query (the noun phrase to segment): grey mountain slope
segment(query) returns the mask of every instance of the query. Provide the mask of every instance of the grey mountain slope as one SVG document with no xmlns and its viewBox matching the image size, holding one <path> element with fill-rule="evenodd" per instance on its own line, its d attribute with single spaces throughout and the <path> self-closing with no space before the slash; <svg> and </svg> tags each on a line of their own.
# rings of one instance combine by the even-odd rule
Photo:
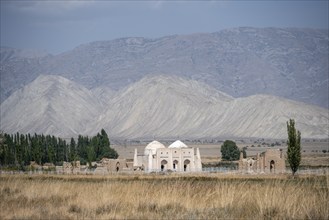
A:
<svg viewBox="0 0 329 220">
<path fill-rule="evenodd" d="M 254 137 L 277 138 L 286 138 L 286 123 L 290 118 L 294 118 L 303 133 L 303 137 L 324 138 L 328 136 L 328 110 L 318 107 L 277 97 L 266 95 L 258 95 L 235 99 L 217 91 L 204 84 L 200 84 L 194 81 L 185 80 L 174 77 L 162 77 L 146 78 L 124 90 L 109 103 L 111 107 L 104 113 L 98 122 L 98 130 L 102 127 L 106 128 L 112 134 L 123 138 L 154 137 L 188 137 L 192 138 L 211 137 Z"/>
<path fill-rule="evenodd" d="M 221 124 L 226 125 L 222 133 L 233 134 L 236 136 L 259 137 L 269 137 L 286 138 L 286 122 L 291 118 L 296 120 L 298 128 L 303 133 L 303 137 L 324 138 L 328 137 L 329 132 L 328 127 L 329 112 L 325 109 L 318 107 L 277 97 L 266 95 L 256 95 L 248 97 L 235 99 L 224 115 Z M 214 129 L 208 132 L 213 133 Z"/>
<path fill-rule="evenodd" d="M 76 136 L 78 134 L 93 135 L 103 128 L 107 131 L 112 138 L 186 138 L 240 137 L 245 138 L 253 137 L 272 138 L 286 138 L 286 121 L 293 117 L 297 122 L 297 127 L 301 130 L 303 138 L 328 138 L 328 129 L 329 111 L 323 108 L 268 95 L 258 95 L 242 98 L 234 98 L 203 83 L 174 76 L 149 76 L 110 95 L 102 94 L 109 90 L 103 88 L 93 92 L 80 85 L 59 76 L 40 76 L 35 81 L 16 92 L 1 104 L 1 129 L 10 133 L 18 131 L 24 133 L 45 133 L 57 135 L 64 137 Z M 105 101 L 103 97 L 111 97 Z"/>
<path fill-rule="evenodd" d="M 51 59 L 51 55 L 46 53 L 42 51 L 25 49 L 25 50 L 6 47 L 1 47 L 0 50 L 0 101 L 2 102 L 14 92 L 19 89 L 23 86 L 28 84 L 40 75 L 40 66 L 44 64 L 47 59 Z"/>
<path fill-rule="evenodd" d="M 94 88 L 90 91 L 92 92 L 94 97 L 97 97 L 100 103 L 105 105 L 107 103 L 115 96 L 116 92 L 117 91 L 113 91 L 111 88 L 104 86 L 99 86 L 101 87 Z"/>
<path fill-rule="evenodd" d="M 43 58 L 51 55 L 49 54 L 45 51 L 36 50 L 32 49 L 18 49 L 7 47 L 1 47 L 0 53 L 1 60 L 2 62 L 5 61 L 17 59 L 32 59 Z"/>
<path fill-rule="evenodd" d="M 121 89 L 127 85 L 140 80 L 146 75 L 157 73 L 180 76 L 206 83 L 217 89 L 235 97 L 244 97 L 257 94 L 269 94 L 317 105 L 328 108 L 328 69 L 329 50 L 328 30 L 285 28 L 235 28 L 214 33 L 169 36 L 157 39 L 131 38 L 94 42 L 83 45 L 59 55 L 31 61 L 27 63 L 20 60 L 10 63 L 6 62 L 2 63 L 1 77 L 4 82 L 0 87 L 5 97 L 23 85 L 28 83 L 40 73 L 45 73 L 61 75 L 82 85 L 89 89 L 101 86 L 107 86 L 116 90 Z"/>
<path fill-rule="evenodd" d="M 102 127 L 106 128 L 115 135 L 132 137 L 137 136 L 143 137 L 162 136 L 162 137 L 183 134 L 187 134 L 192 130 L 197 130 L 200 123 L 206 122 L 206 119 L 202 115 L 210 117 L 214 116 L 208 113 L 208 107 L 218 104 L 225 106 L 228 101 L 233 100 L 233 98 L 223 93 L 217 91 L 204 84 L 197 83 L 196 81 L 186 80 L 177 77 L 161 76 L 159 77 L 147 77 L 123 90 L 109 103 L 109 107 L 97 123 L 99 129 Z M 200 116 L 204 118 L 203 122 Z"/>
<path fill-rule="evenodd" d="M 1 104 L 1 129 L 8 132 L 39 133 L 43 133 L 63 136 L 81 133 L 85 133 L 86 127 L 90 122 L 99 116 L 100 107 L 100 103 L 95 99 L 90 91 L 79 85 L 60 76 L 45 76 L 41 75 L 35 80 L 23 88 L 17 91 Z"/>
</svg>

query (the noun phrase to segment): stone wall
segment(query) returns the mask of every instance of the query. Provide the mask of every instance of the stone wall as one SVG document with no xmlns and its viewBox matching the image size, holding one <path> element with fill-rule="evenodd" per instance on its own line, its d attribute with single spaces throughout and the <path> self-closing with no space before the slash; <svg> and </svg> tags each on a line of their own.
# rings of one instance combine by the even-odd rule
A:
<svg viewBox="0 0 329 220">
<path fill-rule="evenodd" d="M 239 165 L 239 169 L 241 172 L 256 173 L 284 173 L 286 170 L 285 162 L 285 158 L 281 149 L 269 149 L 261 154 L 257 154 L 257 158 L 249 158 L 243 159 L 242 152 L 241 152 L 240 156 Z"/>
<path fill-rule="evenodd" d="M 95 173 L 101 174 L 105 174 L 109 173 L 127 171 L 132 171 L 133 169 L 133 163 L 131 162 L 127 162 L 127 160 L 125 159 L 112 159 L 104 158 L 97 164 L 97 168 L 95 169 Z"/>
<path fill-rule="evenodd" d="M 73 173 L 71 174 L 76 174 L 80 173 L 81 169 L 80 161 L 66 162 L 64 160 L 63 164 L 62 169 L 63 167 L 63 173 L 68 174 Z"/>
</svg>

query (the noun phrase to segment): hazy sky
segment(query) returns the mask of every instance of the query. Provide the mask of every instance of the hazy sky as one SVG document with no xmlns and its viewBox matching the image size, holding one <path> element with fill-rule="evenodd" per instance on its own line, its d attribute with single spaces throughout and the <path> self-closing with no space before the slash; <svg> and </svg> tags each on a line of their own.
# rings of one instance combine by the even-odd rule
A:
<svg viewBox="0 0 329 220">
<path fill-rule="evenodd" d="M 328 0 L 322 1 L 240 1 L 133 1 L 76 1 L 70 0 L 10 1 L 1 0 L 1 46 L 6 46 L 18 48 L 43 49 L 55 54 L 71 49 L 83 43 L 100 40 L 109 40 L 124 37 L 145 37 L 152 38 L 175 34 L 186 34 L 198 32 L 215 32 L 223 29 L 243 26 L 260 27 L 287 27 L 328 28 Z"/>
</svg>

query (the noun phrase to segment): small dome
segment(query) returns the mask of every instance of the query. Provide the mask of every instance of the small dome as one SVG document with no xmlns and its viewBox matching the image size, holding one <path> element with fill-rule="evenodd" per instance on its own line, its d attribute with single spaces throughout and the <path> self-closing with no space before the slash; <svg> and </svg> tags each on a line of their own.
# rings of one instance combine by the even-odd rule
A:
<svg viewBox="0 0 329 220">
<path fill-rule="evenodd" d="M 144 151 L 144 155 L 149 155 L 150 150 L 152 153 L 152 155 L 156 154 L 156 150 L 161 148 L 165 148 L 165 146 L 161 143 L 157 141 L 153 141 L 146 146 Z"/>
<path fill-rule="evenodd" d="M 176 141 L 169 146 L 168 148 L 188 148 L 188 146 L 179 140 Z"/>
</svg>

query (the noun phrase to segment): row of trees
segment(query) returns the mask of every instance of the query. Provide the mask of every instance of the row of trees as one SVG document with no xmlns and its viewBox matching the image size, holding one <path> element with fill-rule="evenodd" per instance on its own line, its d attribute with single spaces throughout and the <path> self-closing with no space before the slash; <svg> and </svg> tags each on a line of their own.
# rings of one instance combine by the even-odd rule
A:
<svg viewBox="0 0 329 220">
<path fill-rule="evenodd" d="M 73 161 L 80 160 L 82 164 L 93 161 L 102 159 L 103 157 L 112 158 L 117 158 L 118 154 L 114 149 L 110 147 L 110 142 L 107 134 L 103 128 L 96 136 L 91 137 L 79 135 L 77 142 L 73 137 L 68 144 L 65 140 L 54 136 L 33 134 L 35 135 L 27 134 L 12 134 L 0 133 L 0 162 L 1 166 L 7 166 L 23 168 L 25 166 L 30 164 L 30 161 L 34 161 L 39 164 L 51 163 L 58 164 L 62 164 L 63 161 Z"/>
</svg>

